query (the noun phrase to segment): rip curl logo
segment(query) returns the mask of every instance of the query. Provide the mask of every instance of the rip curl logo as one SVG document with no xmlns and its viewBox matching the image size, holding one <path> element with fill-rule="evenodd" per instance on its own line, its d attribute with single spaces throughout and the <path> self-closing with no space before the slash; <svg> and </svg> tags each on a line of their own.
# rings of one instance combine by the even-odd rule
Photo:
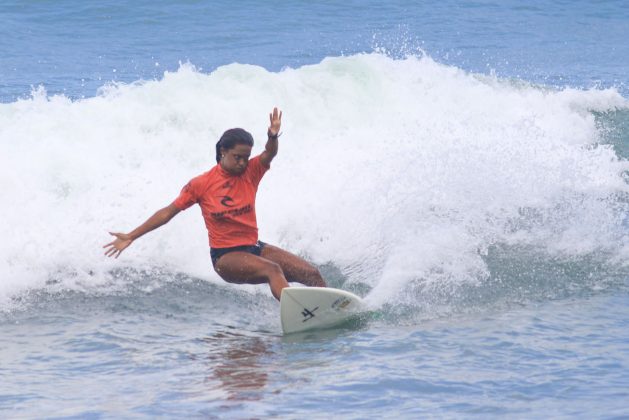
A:
<svg viewBox="0 0 629 420">
<path fill-rule="evenodd" d="M 234 207 L 234 203 L 233 205 L 234 200 L 229 196 L 222 196 L 222 198 L 220 202 L 223 206 L 228 207 Z"/>
</svg>

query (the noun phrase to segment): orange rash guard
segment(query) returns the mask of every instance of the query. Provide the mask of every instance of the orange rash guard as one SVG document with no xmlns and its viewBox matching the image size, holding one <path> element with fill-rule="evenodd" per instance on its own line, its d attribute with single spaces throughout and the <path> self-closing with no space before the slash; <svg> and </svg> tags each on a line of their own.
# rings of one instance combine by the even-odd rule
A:
<svg viewBox="0 0 629 420">
<path fill-rule="evenodd" d="M 240 175 L 231 175 L 218 164 L 209 171 L 192 179 L 181 191 L 180 195 L 173 203 L 179 210 L 184 210 L 196 203 L 200 205 L 208 232 L 210 247 L 215 248 L 225 248 L 246 245 L 255 245 L 258 240 L 258 232 L 255 209 L 255 200 L 258 186 L 264 174 L 270 168 L 263 166 L 259 155 L 248 161 L 247 169 Z"/>
</svg>

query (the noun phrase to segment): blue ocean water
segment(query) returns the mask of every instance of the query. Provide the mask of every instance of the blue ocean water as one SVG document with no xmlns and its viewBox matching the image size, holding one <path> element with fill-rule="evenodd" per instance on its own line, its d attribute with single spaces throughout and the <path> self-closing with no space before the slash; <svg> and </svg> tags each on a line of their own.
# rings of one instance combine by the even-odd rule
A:
<svg viewBox="0 0 629 420">
<path fill-rule="evenodd" d="M 629 416 L 629 185 L 629 6 L 623 1 L 453 2 L 302 2 L 105 1 L 95 2 L 63 1 L 3 1 L 0 5 L 0 183 L 4 199 L 0 251 L 0 409 L 2 418 L 323 418 L 437 417 L 442 418 L 623 418 Z M 239 125 L 253 131 L 260 151 L 269 111 L 275 104 L 285 111 L 280 154 L 260 187 L 257 208 L 261 236 L 316 263 L 330 284 L 362 295 L 372 310 L 362 320 L 338 329 L 281 336 L 278 306 L 266 287 L 226 285 L 211 269 L 205 229 L 198 209 L 185 211 L 169 224 L 137 241 L 117 260 L 106 259 L 101 251 L 110 230 L 130 230 L 172 199 L 190 178 L 210 168 L 214 141 L 225 129 Z"/>
</svg>

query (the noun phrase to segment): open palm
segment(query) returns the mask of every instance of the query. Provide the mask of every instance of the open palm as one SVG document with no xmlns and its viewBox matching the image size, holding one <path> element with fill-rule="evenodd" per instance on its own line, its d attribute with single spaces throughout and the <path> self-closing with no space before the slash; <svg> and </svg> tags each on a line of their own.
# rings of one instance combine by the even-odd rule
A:
<svg viewBox="0 0 629 420">
<path fill-rule="evenodd" d="M 279 132 L 281 126 L 282 112 L 278 110 L 276 106 L 273 110 L 273 112 L 269 114 L 270 120 L 270 125 L 268 129 L 268 132 L 269 136 L 276 136 Z"/>
</svg>

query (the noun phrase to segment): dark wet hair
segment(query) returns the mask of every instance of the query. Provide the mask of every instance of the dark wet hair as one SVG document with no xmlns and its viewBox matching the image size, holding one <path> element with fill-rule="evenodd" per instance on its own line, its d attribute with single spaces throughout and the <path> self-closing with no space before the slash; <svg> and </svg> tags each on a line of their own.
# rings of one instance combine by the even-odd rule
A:
<svg viewBox="0 0 629 420">
<path fill-rule="evenodd" d="M 220 139 L 216 144 L 216 160 L 219 164 L 221 156 L 221 152 L 220 149 L 229 150 L 235 147 L 236 145 L 241 144 L 250 146 L 254 146 L 254 141 L 252 135 L 244 129 L 240 128 L 233 128 L 224 132 Z"/>
</svg>

